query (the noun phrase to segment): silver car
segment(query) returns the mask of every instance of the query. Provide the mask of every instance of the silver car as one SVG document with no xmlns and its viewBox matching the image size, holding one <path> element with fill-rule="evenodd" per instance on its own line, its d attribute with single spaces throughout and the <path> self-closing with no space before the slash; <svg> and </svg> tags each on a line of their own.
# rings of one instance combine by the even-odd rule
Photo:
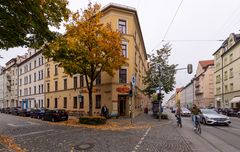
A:
<svg viewBox="0 0 240 152">
<path fill-rule="evenodd" d="M 219 114 L 215 111 L 212 109 L 200 109 L 202 113 L 201 115 L 200 113 L 200 121 L 204 124 L 220 125 L 229 125 L 231 122 L 229 118 L 230 117 L 224 116 L 226 115 Z"/>
</svg>

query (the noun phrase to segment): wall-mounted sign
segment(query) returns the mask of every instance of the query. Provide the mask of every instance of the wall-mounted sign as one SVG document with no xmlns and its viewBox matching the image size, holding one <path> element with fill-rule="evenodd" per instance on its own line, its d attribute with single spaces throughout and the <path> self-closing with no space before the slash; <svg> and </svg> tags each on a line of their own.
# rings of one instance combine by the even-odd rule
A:
<svg viewBox="0 0 240 152">
<path fill-rule="evenodd" d="M 130 89 L 130 88 L 125 86 L 121 86 L 121 87 L 116 88 L 116 91 L 120 93 L 128 93 Z"/>
</svg>

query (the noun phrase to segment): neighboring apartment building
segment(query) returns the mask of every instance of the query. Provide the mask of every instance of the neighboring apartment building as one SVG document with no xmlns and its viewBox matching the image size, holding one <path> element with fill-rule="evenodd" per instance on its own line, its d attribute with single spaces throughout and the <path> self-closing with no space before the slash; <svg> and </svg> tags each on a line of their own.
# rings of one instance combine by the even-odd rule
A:
<svg viewBox="0 0 240 152">
<path fill-rule="evenodd" d="M 220 48 L 213 54 L 214 56 L 215 69 L 214 73 L 215 83 L 215 87 L 214 91 L 215 97 L 215 106 L 219 108 L 223 108 L 236 107 L 240 108 L 240 97 L 239 99 L 240 93 L 240 84 L 239 86 L 240 78 L 240 34 L 236 34 L 232 33 L 222 44 Z"/>
<path fill-rule="evenodd" d="M 199 61 L 196 74 L 194 80 L 194 91 L 195 95 L 194 102 L 196 104 L 200 107 L 204 108 L 209 107 L 214 107 L 214 80 L 213 76 L 214 72 L 214 60 L 202 60 L 204 61 Z"/>
<path fill-rule="evenodd" d="M 144 105 L 150 100 L 140 91 L 144 89 L 143 76 L 145 76 L 147 69 L 147 57 L 136 9 L 120 5 L 111 4 L 103 8 L 103 16 L 101 19 L 101 23 L 111 23 L 113 29 L 119 29 L 123 34 L 122 50 L 124 55 L 128 58 L 128 64 L 124 65 L 121 69 L 117 70 L 114 77 L 110 76 L 103 71 L 94 83 L 93 94 L 93 112 L 96 114 L 100 113 L 101 108 L 105 103 L 110 112 L 117 112 L 123 116 L 129 115 L 130 107 L 130 99 L 128 96 L 128 91 L 130 88 L 130 84 L 133 75 L 135 75 L 136 83 L 136 88 L 134 92 L 133 101 L 134 115 L 136 115 L 142 110 Z M 88 98 L 88 93 L 84 76 L 77 74 L 72 77 L 65 74 L 63 69 L 58 67 L 58 63 L 54 63 L 53 61 L 46 62 L 46 77 L 45 81 L 46 87 L 46 107 L 51 109 L 56 108 L 63 108 L 71 111 L 87 113 L 89 109 Z"/>
<path fill-rule="evenodd" d="M 186 88 L 184 87 L 183 86 L 179 92 L 180 103 L 182 107 L 186 107 L 187 106 L 186 99 Z"/>
<path fill-rule="evenodd" d="M 19 70 L 19 98 L 18 97 L 19 105 L 23 108 L 38 108 L 45 107 L 44 98 L 44 72 L 45 68 L 44 63 L 45 65 L 45 60 L 42 54 L 42 51 L 39 51 L 34 49 L 30 49 L 29 48 L 28 53 L 25 54 L 24 59 L 23 61 L 19 62 L 18 66 Z"/>
<path fill-rule="evenodd" d="M 6 107 L 14 107 L 18 106 L 17 98 L 18 96 L 18 75 L 17 62 L 17 58 L 13 58 L 7 62 L 6 65 L 6 66 L 3 72 L 4 72 L 3 84 L 4 88 L 3 89 L 4 95 L 4 99 L 3 106 Z"/>
<path fill-rule="evenodd" d="M 185 107 L 187 108 L 191 108 L 194 100 L 194 89 L 193 80 L 190 80 L 192 81 L 185 86 L 186 99 L 186 103 Z"/>
<path fill-rule="evenodd" d="M 4 94 L 4 75 L 3 71 L 4 69 L 1 65 L 0 67 L 0 108 L 3 108 Z"/>
</svg>

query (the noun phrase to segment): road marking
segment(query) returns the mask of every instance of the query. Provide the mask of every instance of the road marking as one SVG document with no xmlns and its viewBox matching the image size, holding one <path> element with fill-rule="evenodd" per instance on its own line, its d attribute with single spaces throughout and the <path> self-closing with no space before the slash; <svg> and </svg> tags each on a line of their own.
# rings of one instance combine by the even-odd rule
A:
<svg viewBox="0 0 240 152">
<path fill-rule="evenodd" d="M 152 127 L 149 127 L 143 136 L 142 138 L 141 136 L 141 138 L 137 145 L 135 146 L 133 151 L 131 152 L 136 152 L 136 151 L 140 146 L 143 142 L 144 138 L 146 137 L 149 132 L 151 128 Z"/>
<path fill-rule="evenodd" d="M 30 122 L 19 122 L 17 123 L 13 123 L 15 124 L 12 123 L 7 124 L 12 127 L 22 127 L 32 125 L 38 125 L 38 123 Z"/>
<path fill-rule="evenodd" d="M 16 135 L 13 137 L 21 137 L 31 135 L 44 133 L 54 131 L 53 129 L 49 130 L 39 131 L 26 133 L 24 134 Z"/>
</svg>

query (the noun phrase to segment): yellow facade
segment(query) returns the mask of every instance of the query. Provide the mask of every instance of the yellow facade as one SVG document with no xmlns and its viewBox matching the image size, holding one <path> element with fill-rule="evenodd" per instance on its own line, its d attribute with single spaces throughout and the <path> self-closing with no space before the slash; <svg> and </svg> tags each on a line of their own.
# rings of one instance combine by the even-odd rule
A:
<svg viewBox="0 0 240 152">
<path fill-rule="evenodd" d="M 103 71 L 101 74 L 101 83 L 96 85 L 96 81 L 93 83 L 95 84 L 93 94 L 93 112 L 96 114 L 100 114 L 101 108 L 105 103 L 109 109 L 110 113 L 118 113 L 119 115 L 126 116 L 130 114 L 130 106 L 132 101 L 133 106 L 132 107 L 135 115 L 139 114 L 150 99 L 140 91 L 144 89 L 143 76 L 145 76 L 147 68 L 147 59 L 146 52 L 137 14 L 136 10 L 131 8 L 111 4 L 102 9 L 103 15 L 101 19 L 101 23 L 111 23 L 113 29 L 119 29 L 120 25 L 122 29 L 122 22 L 125 26 L 123 28 L 127 33 L 123 33 L 124 38 L 122 43 L 126 46 L 126 53 L 128 60 L 126 65 L 123 65 L 121 69 L 126 69 L 126 81 L 120 83 L 119 74 L 119 70 L 115 70 L 115 75 L 112 77 Z M 46 94 L 45 96 L 46 106 L 47 108 L 49 103 L 49 109 L 57 108 L 66 109 L 72 112 L 83 113 L 87 113 L 89 109 L 88 98 L 89 100 L 88 93 L 86 86 L 85 77 L 84 80 L 84 87 L 80 86 L 80 75 L 78 74 L 71 77 L 65 74 L 63 69 L 59 67 L 55 70 L 55 67 L 59 64 L 52 61 L 46 63 L 46 69 L 45 90 Z M 134 88 L 133 95 L 132 99 L 128 97 L 128 91 L 130 88 L 130 83 L 133 77 L 135 78 L 136 84 Z M 64 89 L 64 79 L 67 79 L 67 88 Z M 97 106 L 96 99 L 97 97 L 101 104 Z M 77 85 L 74 90 L 74 78 Z M 64 100 L 66 100 L 67 105 L 68 106 L 64 107 Z M 55 90 L 55 84 L 57 81 L 57 90 Z M 79 106 L 84 102 L 84 106 Z M 80 98 L 79 99 L 79 95 L 84 96 Z M 55 106 L 55 102 L 57 102 L 57 107 Z M 55 71 L 57 71 L 58 73 L 56 76 Z M 49 84 L 49 90 L 48 87 L 48 82 Z M 48 77 L 48 72 L 50 74 Z"/>
</svg>

